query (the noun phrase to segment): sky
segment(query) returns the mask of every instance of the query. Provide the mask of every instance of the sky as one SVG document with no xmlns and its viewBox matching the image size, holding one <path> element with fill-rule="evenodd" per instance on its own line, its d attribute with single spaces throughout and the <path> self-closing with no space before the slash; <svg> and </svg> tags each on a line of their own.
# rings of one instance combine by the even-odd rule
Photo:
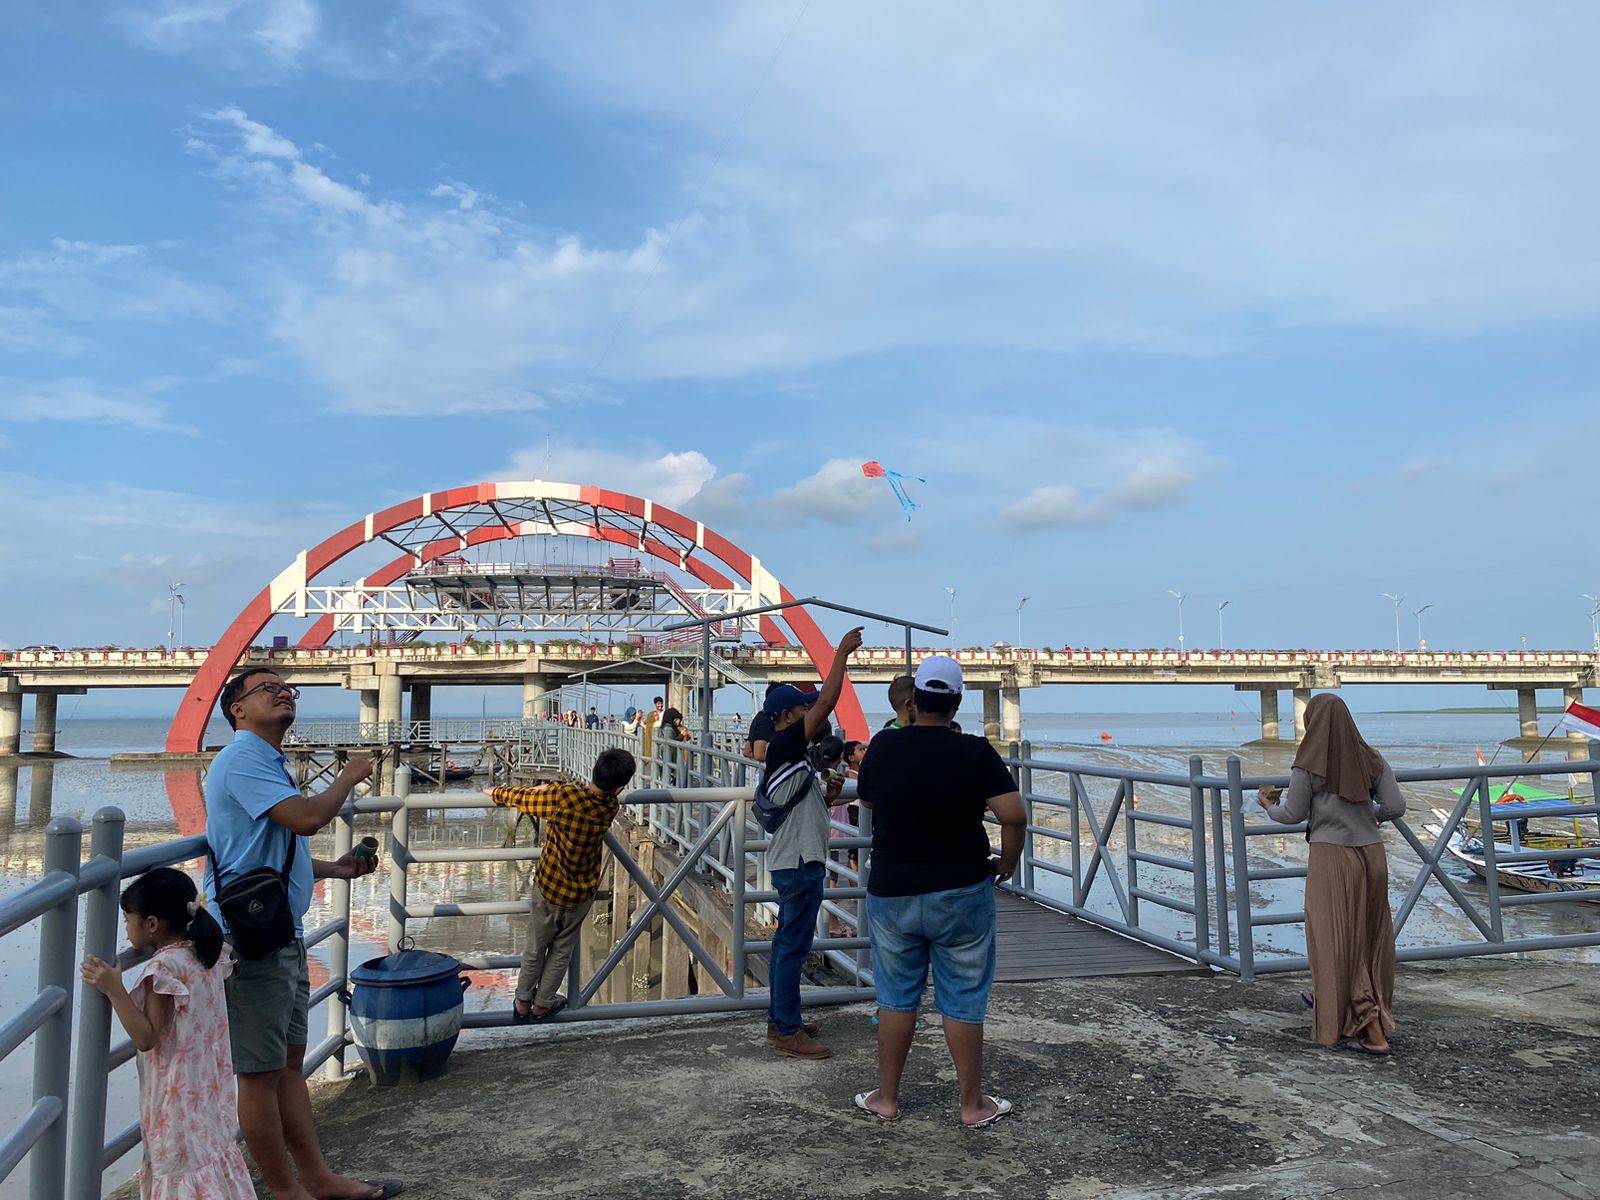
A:
<svg viewBox="0 0 1600 1200">
<path fill-rule="evenodd" d="M 1006 4 L 794 2 L 570 5 L 414 0 L 359 6 L 314 0 L 20 0 L 0 47 L 0 643 L 159 645 L 167 636 L 169 583 L 184 583 L 186 640 L 203 645 L 299 550 L 366 513 L 423 492 L 484 480 L 537 478 L 603 486 L 668 503 L 753 551 L 791 589 L 944 625 L 953 586 L 960 644 L 1017 639 L 1039 645 L 1176 646 L 1180 590 L 1189 648 L 1216 644 L 1244 647 L 1392 647 L 1395 594 L 1403 595 L 1401 637 L 1446 648 L 1588 647 L 1593 635 L 1586 592 L 1600 594 L 1584 512 L 1600 425 L 1594 402 L 1600 267 L 1593 47 L 1600 13 L 1586 4 Z M 861 462 L 925 477 L 912 521 Z"/>
</svg>

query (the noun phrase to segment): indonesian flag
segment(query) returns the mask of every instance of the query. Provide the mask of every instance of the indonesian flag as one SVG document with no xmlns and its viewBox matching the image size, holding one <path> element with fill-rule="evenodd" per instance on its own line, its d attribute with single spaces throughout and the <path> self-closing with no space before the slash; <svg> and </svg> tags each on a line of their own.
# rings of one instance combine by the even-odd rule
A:
<svg viewBox="0 0 1600 1200">
<path fill-rule="evenodd" d="M 1562 731 L 1579 734 L 1588 738 L 1600 740 L 1600 709 L 1591 708 L 1575 702 L 1569 705 L 1565 713 L 1555 727 L 1556 731 Z"/>
</svg>

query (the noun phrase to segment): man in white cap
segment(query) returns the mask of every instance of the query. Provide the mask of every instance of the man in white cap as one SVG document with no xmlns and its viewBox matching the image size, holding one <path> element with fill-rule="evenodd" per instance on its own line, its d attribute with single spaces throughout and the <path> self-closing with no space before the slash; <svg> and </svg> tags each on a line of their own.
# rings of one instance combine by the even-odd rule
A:
<svg viewBox="0 0 1600 1200">
<path fill-rule="evenodd" d="M 950 728 L 964 691 L 960 665 L 947 655 L 924 659 L 915 675 L 915 723 L 907 727 L 882 731 L 872 740 L 859 772 L 858 795 L 873 811 L 872 867 L 867 890 L 875 988 L 879 1009 L 879 1087 L 855 1097 L 855 1107 L 883 1121 L 897 1120 L 899 1087 L 930 965 L 938 1008 L 960 1087 L 960 1121 L 972 1129 L 993 1124 L 1012 1110 L 1009 1102 L 984 1093 L 982 1086 L 983 1023 L 995 968 L 995 885 L 1011 876 L 1021 856 L 1026 825 L 1025 805 L 1007 767 L 986 739 L 958 734 Z M 1001 825 L 1001 852 L 993 858 L 984 821 L 987 810 Z"/>
<path fill-rule="evenodd" d="M 771 834 L 766 860 L 779 901 L 779 919 L 771 945 L 767 1042 L 778 1056 L 815 1060 L 831 1056 L 831 1049 L 817 1039 L 817 1026 L 802 1020 L 800 972 L 811 950 L 824 891 L 830 829 L 827 793 L 817 780 L 802 799 L 787 811 Z M 770 691 L 763 709 L 773 717 L 774 732 L 765 746 L 766 781 L 770 781 L 793 765 L 806 762 L 809 744 L 829 728 L 829 718 L 841 695 L 848 657 L 862 644 L 860 627 L 844 634 L 820 692 L 804 692 L 790 684 L 782 685 Z"/>
</svg>

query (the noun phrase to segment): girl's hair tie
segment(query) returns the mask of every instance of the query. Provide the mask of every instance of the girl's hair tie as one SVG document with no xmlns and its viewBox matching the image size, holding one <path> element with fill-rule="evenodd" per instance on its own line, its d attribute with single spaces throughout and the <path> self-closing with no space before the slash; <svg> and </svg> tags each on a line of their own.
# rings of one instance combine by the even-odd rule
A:
<svg viewBox="0 0 1600 1200">
<path fill-rule="evenodd" d="M 198 899 L 188 902 L 186 907 L 188 915 L 191 917 L 195 916 L 200 906 Z"/>
</svg>

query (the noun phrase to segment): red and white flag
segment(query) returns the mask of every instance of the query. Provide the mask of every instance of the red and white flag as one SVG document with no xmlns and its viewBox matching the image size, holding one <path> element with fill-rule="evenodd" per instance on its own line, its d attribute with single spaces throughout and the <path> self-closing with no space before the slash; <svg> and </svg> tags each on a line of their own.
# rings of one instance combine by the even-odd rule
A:
<svg viewBox="0 0 1600 1200">
<path fill-rule="evenodd" d="M 1575 702 L 1568 706 L 1565 713 L 1556 726 L 1554 730 L 1579 734 L 1588 738 L 1600 740 L 1600 709 L 1591 708 Z"/>
<path fill-rule="evenodd" d="M 1475 746 L 1477 764 L 1480 766 L 1486 766 L 1487 764 L 1480 747 Z"/>
</svg>

